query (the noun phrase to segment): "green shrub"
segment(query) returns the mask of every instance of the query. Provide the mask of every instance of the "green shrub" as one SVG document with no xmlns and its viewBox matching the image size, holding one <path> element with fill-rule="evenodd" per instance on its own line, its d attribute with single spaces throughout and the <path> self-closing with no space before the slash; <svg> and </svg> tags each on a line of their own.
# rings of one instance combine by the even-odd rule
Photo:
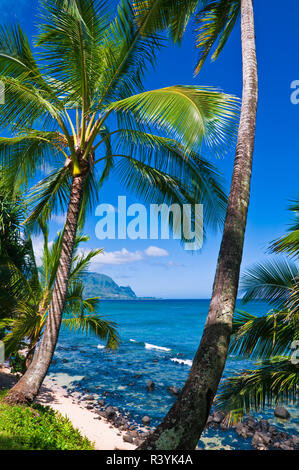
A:
<svg viewBox="0 0 299 470">
<path fill-rule="evenodd" d="M 80 432 L 74 429 L 70 421 L 50 408 L 39 405 L 25 406 L 10 406 L 1 401 L 1 397 L 3 397 L 3 392 L 0 392 L 0 450 L 92 450 L 93 446 L 87 438 L 81 436 Z"/>
</svg>

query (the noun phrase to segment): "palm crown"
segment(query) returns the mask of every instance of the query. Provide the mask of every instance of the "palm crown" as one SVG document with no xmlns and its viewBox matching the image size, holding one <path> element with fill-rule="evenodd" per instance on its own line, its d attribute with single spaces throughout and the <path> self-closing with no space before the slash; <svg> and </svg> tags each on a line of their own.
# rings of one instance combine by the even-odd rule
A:
<svg viewBox="0 0 299 470">
<path fill-rule="evenodd" d="M 30 220 L 42 215 L 45 220 L 54 212 L 65 208 L 68 200 L 71 177 L 77 174 L 86 175 L 81 216 L 88 204 L 96 198 L 98 189 L 114 170 L 125 185 L 146 199 L 184 203 L 196 201 L 205 203 L 206 222 L 218 223 L 222 218 L 226 199 L 222 190 L 218 171 L 196 152 L 203 141 L 215 152 L 222 152 L 234 134 L 237 114 L 237 99 L 207 87 L 173 86 L 151 91 L 144 91 L 142 81 L 145 71 L 155 60 L 155 54 L 161 45 L 161 38 L 153 34 L 141 34 L 143 30 L 134 21 L 134 15 L 129 1 L 123 0 L 119 6 L 116 17 L 112 22 L 105 4 L 97 0 L 41 0 L 40 24 L 36 44 L 38 51 L 35 59 L 25 33 L 18 27 L 2 27 L 0 33 L 0 53 L 1 79 L 5 86 L 6 103 L 1 110 L 0 127 L 13 134 L 10 138 L 4 137 L 0 139 L 1 158 L 11 183 L 16 189 L 27 184 L 40 167 L 49 163 L 56 169 L 35 187 L 32 200 L 36 206 Z"/>
</svg>

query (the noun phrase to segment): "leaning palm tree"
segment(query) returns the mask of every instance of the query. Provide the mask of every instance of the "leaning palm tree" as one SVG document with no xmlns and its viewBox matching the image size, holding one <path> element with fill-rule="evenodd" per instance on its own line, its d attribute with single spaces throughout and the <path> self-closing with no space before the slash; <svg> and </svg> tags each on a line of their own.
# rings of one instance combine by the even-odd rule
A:
<svg viewBox="0 0 299 470">
<path fill-rule="evenodd" d="M 222 151 L 231 140 L 234 132 L 237 103 L 235 98 L 212 89 L 187 86 L 174 86 L 145 92 L 142 85 L 144 73 L 154 62 L 162 40 L 157 35 L 145 34 L 144 25 L 138 26 L 134 21 L 134 15 L 129 0 L 122 0 L 117 10 L 116 18 L 112 20 L 105 4 L 98 0 L 42 0 L 39 29 L 35 44 L 39 47 L 36 61 L 26 36 L 20 28 L 2 28 L 0 32 L 0 50 L 1 80 L 5 86 L 6 104 L 1 108 L 0 127 L 14 133 L 13 137 L 0 139 L 0 152 L 11 186 L 18 187 L 26 185 L 41 167 L 51 166 L 55 170 L 36 187 L 34 194 L 36 206 L 28 222 L 32 222 L 39 217 L 47 221 L 53 212 L 67 208 L 66 222 L 62 238 L 61 256 L 45 329 L 39 349 L 26 373 L 8 395 L 8 402 L 29 402 L 35 397 L 46 374 L 55 349 L 67 292 L 72 255 L 78 224 L 83 224 L 85 210 L 94 203 L 99 189 L 113 170 L 128 188 L 149 201 L 179 203 L 204 202 L 206 220 L 218 224 L 223 213 L 225 198 L 215 168 L 196 153 L 203 141 L 213 150 Z"/>
<path fill-rule="evenodd" d="M 14 298 L 14 304 L 9 316 L 0 320 L 0 329 L 6 329 L 7 333 L 3 340 L 5 344 L 5 351 L 8 358 L 19 350 L 24 344 L 27 351 L 24 363 L 26 370 L 31 364 L 36 348 L 42 337 L 47 321 L 50 304 L 62 249 L 62 234 L 58 234 L 53 243 L 49 244 L 47 226 L 41 225 L 44 238 L 41 266 L 38 267 L 31 240 L 29 238 L 31 264 L 35 267 L 28 278 L 14 263 L 7 263 L 7 270 L 10 274 L 6 282 L 2 280 L 1 285 L 6 291 L 9 299 Z M 112 349 L 117 348 L 119 341 L 115 324 L 104 319 L 96 313 L 99 303 L 99 297 L 89 298 L 84 297 L 84 274 L 88 268 L 90 261 L 103 251 L 100 249 L 92 250 L 86 255 L 80 253 L 80 244 L 88 241 L 89 237 L 82 235 L 77 235 L 74 244 L 74 248 L 71 263 L 68 286 L 63 313 L 64 317 L 62 321 L 64 326 L 72 331 L 78 331 L 94 334 L 107 343 L 107 348 Z"/>
<path fill-rule="evenodd" d="M 196 68 L 197 73 L 215 45 L 216 48 L 211 59 L 216 59 L 223 49 L 238 18 L 241 13 L 241 33 L 243 68 L 243 89 L 242 104 L 235 160 L 223 234 L 209 311 L 203 335 L 189 375 L 181 394 L 156 431 L 141 445 L 140 449 L 194 449 L 206 424 L 213 400 L 225 366 L 232 328 L 232 323 L 237 293 L 249 202 L 257 107 L 258 87 L 253 0 L 135 0 L 135 14 L 140 25 L 146 24 L 145 31 L 155 33 L 167 27 L 173 41 L 180 42 L 191 16 L 195 13 L 195 27 L 196 45 L 200 52 L 200 56 Z"/>
</svg>

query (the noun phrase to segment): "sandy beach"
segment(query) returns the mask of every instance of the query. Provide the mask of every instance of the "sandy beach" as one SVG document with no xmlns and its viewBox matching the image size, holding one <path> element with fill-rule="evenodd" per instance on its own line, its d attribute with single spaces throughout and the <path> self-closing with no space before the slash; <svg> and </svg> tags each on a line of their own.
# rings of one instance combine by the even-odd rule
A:
<svg viewBox="0 0 299 470">
<path fill-rule="evenodd" d="M 123 436 L 127 433 L 113 426 L 104 418 L 98 415 L 95 411 L 87 409 L 80 403 L 75 393 L 71 396 L 67 396 L 65 390 L 58 384 L 54 383 L 54 379 L 50 377 L 46 377 L 42 387 L 38 396 L 35 402 L 45 406 L 49 406 L 60 413 L 60 414 L 69 418 L 75 428 L 79 430 L 81 434 L 87 437 L 94 444 L 95 450 L 134 450 L 137 446 L 123 441 Z M 10 373 L 10 369 L 6 368 L 0 368 L 0 386 L 4 388 L 13 386 L 17 378 Z"/>
<path fill-rule="evenodd" d="M 123 437 L 126 433 L 112 426 L 105 418 L 101 417 L 92 410 L 89 410 L 78 403 L 75 395 L 71 397 L 67 396 L 65 390 L 56 384 L 54 385 L 51 379 L 47 377 L 44 382 L 40 392 L 36 400 L 37 403 L 49 406 L 63 415 L 68 417 L 75 428 L 79 430 L 81 434 L 87 437 L 94 445 L 96 450 L 134 450 L 136 446 L 123 441 Z"/>
</svg>

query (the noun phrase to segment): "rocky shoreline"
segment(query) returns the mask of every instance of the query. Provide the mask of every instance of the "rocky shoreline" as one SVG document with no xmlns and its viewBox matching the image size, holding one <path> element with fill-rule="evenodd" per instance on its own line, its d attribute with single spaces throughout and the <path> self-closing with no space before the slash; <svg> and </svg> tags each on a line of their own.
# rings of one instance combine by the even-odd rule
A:
<svg viewBox="0 0 299 470">
<path fill-rule="evenodd" d="M 229 426 L 224 413 L 220 411 L 212 411 L 208 419 L 206 428 L 219 428 L 223 431 L 228 431 L 232 429 L 243 439 L 251 439 L 251 445 L 254 450 L 299 450 L 299 437 L 280 430 L 265 419 L 257 420 L 251 416 L 247 416 L 243 421 Z M 79 406 L 84 407 L 95 414 L 94 419 L 104 419 L 108 421 L 111 427 L 116 428 L 119 436 L 122 436 L 123 441 L 138 447 L 144 440 L 154 429 L 151 425 L 151 418 L 147 416 L 142 417 L 142 424 L 138 423 L 128 412 L 124 412 L 117 407 L 107 404 L 104 398 L 99 399 L 94 395 L 90 395 L 67 388 L 66 397 L 75 399 Z M 278 412 L 280 418 L 288 419 L 289 415 L 286 409 L 282 407 L 277 407 Z M 145 386 L 149 392 L 154 390 L 154 383 L 149 380 Z M 175 387 L 168 387 L 168 393 L 177 395 L 180 391 Z M 198 447 L 197 450 L 203 450 Z"/>
</svg>

